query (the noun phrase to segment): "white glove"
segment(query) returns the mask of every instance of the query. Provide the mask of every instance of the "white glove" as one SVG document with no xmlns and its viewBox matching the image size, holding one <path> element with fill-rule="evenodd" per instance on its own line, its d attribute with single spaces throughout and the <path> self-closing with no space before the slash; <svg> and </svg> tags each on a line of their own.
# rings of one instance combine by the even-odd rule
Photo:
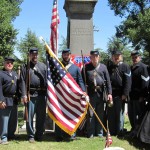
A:
<svg viewBox="0 0 150 150">
<path fill-rule="evenodd" d="M 90 100 L 88 94 L 85 98 L 85 99 L 88 104 Z"/>
<path fill-rule="evenodd" d="M 82 98 L 85 98 L 86 102 L 89 102 L 90 101 L 89 97 L 85 92 L 83 96 L 82 94 Z"/>
</svg>

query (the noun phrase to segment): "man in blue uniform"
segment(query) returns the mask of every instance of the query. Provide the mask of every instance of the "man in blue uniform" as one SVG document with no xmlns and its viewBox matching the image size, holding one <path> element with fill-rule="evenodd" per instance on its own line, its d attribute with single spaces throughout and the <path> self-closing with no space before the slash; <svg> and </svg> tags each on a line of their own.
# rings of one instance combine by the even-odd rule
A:
<svg viewBox="0 0 150 150">
<path fill-rule="evenodd" d="M 16 99 L 17 89 L 18 76 L 16 72 L 14 71 L 13 70 L 13 62 L 15 61 L 14 59 L 10 57 L 6 57 L 4 60 L 4 67 L 2 71 L 0 71 L 0 140 L 1 138 L 0 144 L 8 144 L 8 138 L 14 138 L 14 133 L 16 129 L 17 123 L 17 107 L 14 103 Z"/>
<path fill-rule="evenodd" d="M 113 107 L 108 107 L 108 119 L 110 134 L 113 135 L 123 136 L 124 132 L 124 116 L 125 104 L 127 101 L 131 87 L 131 71 L 129 66 L 123 62 L 122 52 L 117 50 L 114 50 L 112 53 L 112 63 L 106 67 L 108 67 L 108 69 L 112 86 L 113 105 Z"/>
<path fill-rule="evenodd" d="M 147 65 L 141 62 L 141 57 L 139 52 L 137 51 L 132 51 L 131 54 L 131 56 L 133 64 L 131 67 L 132 79 L 132 83 L 130 95 L 129 110 L 128 109 L 129 118 L 131 125 L 131 136 L 134 137 L 136 136 L 137 129 L 143 118 L 144 114 L 143 114 L 145 107 L 145 98 L 147 97 L 148 91 L 149 81 L 149 77 Z"/>
<path fill-rule="evenodd" d="M 140 124 L 139 130 L 138 131 L 138 135 L 137 135 L 142 142 L 150 144 L 150 82 L 149 84 L 149 94 L 146 100 L 147 101 L 146 103 L 146 107 L 143 119 L 141 123 Z M 149 65 L 148 70 L 149 76 L 150 74 L 150 67 Z"/>
<path fill-rule="evenodd" d="M 108 93 L 108 101 L 112 101 L 112 92 L 110 80 L 108 71 L 106 66 L 98 61 L 100 61 L 100 53 L 96 50 L 94 50 L 90 52 L 90 57 L 91 61 L 90 63 L 85 65 L 85 74 L 84 81 L 86 81 L 88 93 L 90 100 L 90 102 L 91 104 L 98 116 L 102 121 L 103 123 L 104 113 L 104 108 L 103 91 L 104 85 L 105 83 Z M 90 108 L 89 110 L 89 115 L 87 125 L 87 137 L 89 138 L 93 138 L 91 137 L 96 136 L 103 137 L 103 129 L 99 122 L 97 120 L 92 110 Z"/>
<path fill-rule="evenodd" d="M 38 49 L 36 48 L 31 48 L 29 52 L 30 61 L 29 64 L 31 65 L 23 65 L 21 71 L 20 81 L 21 85 L 20 84 L 21 89 L 22 99 L 25 104 L 27 104 L 28 116 L 27 114 L 28 119 L 26 122 L 26 126 L 29 142 L 33 143 L 35 140 L 40 141 L 42 140 L 42 136 L 44 131 L 44 125 L 46 114 L 46 71 L 46 65 L 43 63 L 38 61 Z M 35 129 L 36 127 L 36 132 L 34 132 L 33 124 L 33 120 L 35 113 L 36 115 L 36 124 Z M 27 95 L 27 87 L 29 87 L 28 89 L 30 93 L 30 99 L 28 102 Z M 29 83 L 27 83 L 27 77 L 29 77 L 30 78 Z"/>
<path fill-rule="evenodd" d="M 71 52 L 70 49 L 64 49 L 62 52 L 62 60 L 63 58 L 62 63 L 64 65 L 66 69 L 71 75 L 80 87 L 82 90 L 83 91 L 85 91 L 85 87 L 82 77 L 80 69 L 70 61 L 71 56 Z M 56 126 L 56 140 L 59 141 L 63 140 L 63 137 L 61 136 L 63 136 L 61 132 L 62 132 L 58 126 Z M 76 133 L 75 133 L 71 136 L 71 140 L 74 140 L 76 137 Z"/>
</svg>

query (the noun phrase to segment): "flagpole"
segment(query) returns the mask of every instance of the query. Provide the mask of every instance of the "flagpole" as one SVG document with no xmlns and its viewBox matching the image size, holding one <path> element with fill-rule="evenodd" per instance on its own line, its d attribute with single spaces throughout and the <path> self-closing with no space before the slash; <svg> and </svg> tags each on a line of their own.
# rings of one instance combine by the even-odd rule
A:
<svg viewBox="0 0 150 150">
<path fill-rule="evenodd" d="M 57 50 L 58 46 L 58 0 L 56 0 L 57 6 L 57 12 L 56 25 L 56 55 L 58 58 L 58 48 Z"/>
</svg>

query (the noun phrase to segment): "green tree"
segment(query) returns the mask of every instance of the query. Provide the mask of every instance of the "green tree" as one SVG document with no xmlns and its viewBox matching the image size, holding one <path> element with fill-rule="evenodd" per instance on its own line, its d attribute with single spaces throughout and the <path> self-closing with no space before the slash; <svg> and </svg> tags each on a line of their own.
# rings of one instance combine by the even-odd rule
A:
<svg viewBox="0 0 150 150">
<path fill-rule="evenodd" d="M 120 17 L 124 17 L 124 22 L 123 20 L 120 26 L 116 27 L 117 32 L 116 35 L 121 38 L 127 43 L 132 43 L 134 48 L 137 49 L 141 50 L 145 50 L 149 52 L 149 57 L 150 55 L 150 1 L 148 0 L 108 0 L 110 8 L 113 10 L 114 10 L 115 15 L 119 15 Z"/>
<path fill-rule="evenodd" d="M 29 49 L 33 47 L 37 47 L 39 49 L 38 53 L 39 59 L 39 61 L 45 62 L 46 51 L 44 47 L 43 43 L 41 43 L 39 39 L 34 32 L 33 32 L 29 29 L 28 29 L 26 34 L 24 38 L 21 38 L 21 39 L 17 47 L 18 52 L 21 54 L 22 61 L 25 63 L 27 60 L 27 56 Z"/>
<path fill-rule="evenodd" d="M 118 39 L 115 35 L 114 37 L 110 38 L 107 45 L 108 49 L 107 51 L 108 51 L 109 56 L 111 56 L 112 51 L 117 50 L 121 51 L 123 55 L 124 62 L 129 63 L 127 64 L 131 64 L 131 59 L 130 55 L 131 51 L 130 47 L 125 44 L 127 43 L 123 43 L 123 42 L 119 37 Z"/>
<path fill-rule="evenodd" d="M 125 45 L 122 41 L 122 40 L 118 38 L 115 36 L 111 38 L 110 37 L 108 43 L 107 44 L 108 50 L 107 50 L 110 55 L 112 52 L 112 51 L 117 50 L 121 51 L 121 52 L 125 49 Z"/>
<path fill-rule="evenodd" d="M 63 43 L 59 44 L 59 48 L 58 55 L 59 59 L 61 57 L 62 51 L 63 50 L 67 48 L 67 39 L 65 37 L 61 36 L 62 42 Z"/>
<path fill-rule="evenodd" d="M 12 23 L 15 19 L 17 15 L 18 16 L 20 11 L 20 7 L 19 7 L 22 2 L 22 0 L 1 0 L 0 5 L 0 56 L 6 57 L 5 56 L 13 54 L 14 47 L 16 42 L 16 37 L 17 33 L 18 33 L 16 29 L 15 30 Z"/>
</svg>

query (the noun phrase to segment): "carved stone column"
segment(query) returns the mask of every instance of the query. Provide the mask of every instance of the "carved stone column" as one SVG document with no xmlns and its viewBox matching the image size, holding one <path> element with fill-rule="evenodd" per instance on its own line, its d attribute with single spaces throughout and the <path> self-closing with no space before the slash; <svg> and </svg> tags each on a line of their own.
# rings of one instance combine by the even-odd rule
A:
<svg viewBox="0 0 150 150">
<path fill-rule="evenodd" d="M 94 44 L 93 37 L 93 20 L 92 18 L 94 10 L 95 5 L 97 1 L 98 0 L 65 0 L 64 8 L 66 12 L 66 16 L 68 17 L 68 21 L 67 36 L 67 44 L 68 48 L 70 48 L 72 54 L 81 55 L 81 49 L 83 52 L 83 54 L 89 54 L 89 50 L 90 52 L 94 47 L 93 42 Z"/>
</svg>

